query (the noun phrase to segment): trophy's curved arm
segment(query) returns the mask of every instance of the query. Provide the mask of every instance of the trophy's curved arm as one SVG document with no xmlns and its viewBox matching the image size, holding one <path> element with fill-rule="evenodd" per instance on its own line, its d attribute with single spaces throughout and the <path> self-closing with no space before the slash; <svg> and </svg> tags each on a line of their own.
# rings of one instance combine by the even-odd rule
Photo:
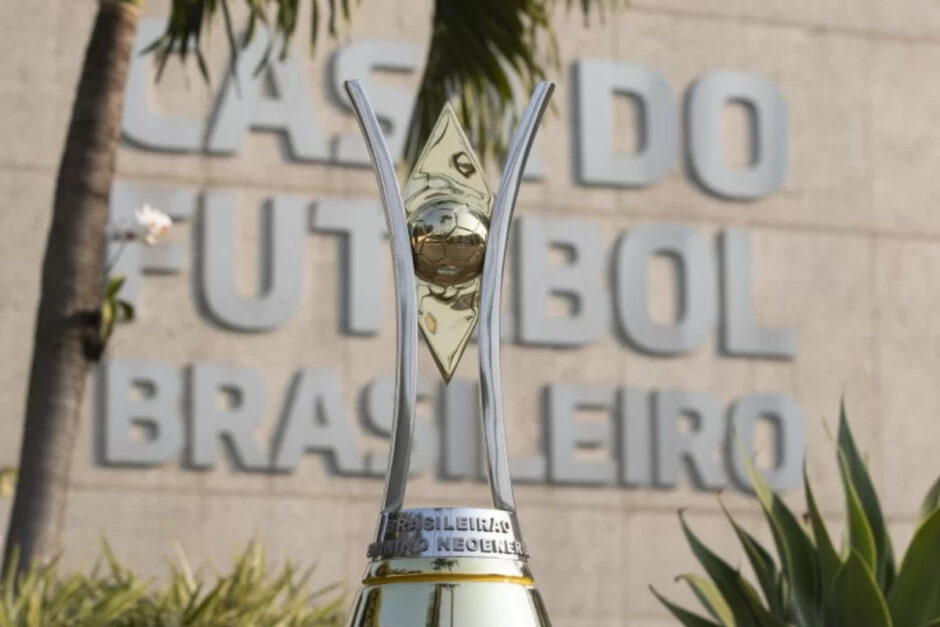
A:
<svg viewBox="0 0 940 627">
<path fill-rule="evenodd" d="M 488 471 L 494 505 L 500 509 L 514 513 L 515 505 L 511 482 L 503 414 L 499 357 L 500 351 L 500 310 L 502 281 L 511 220 L 524 169 L 537 129 L 554 89 L 554 83 L 540 82 L 536 87 L 513 138 L 493 207 L 484 262 L 480 298 L 479 343 L 481 392 L 485 443 L 487 454 Z"/>
<path fill-rule="evenodd" d="M 393 161 L 383 136 L 381 128 L 361 82 L 353 79 L 344 83 L 367 145 L 377 176 L 387 223 L 393 261 L 396 301 L 397 339 L 397 352 L 395 398 L 390 454 L 383 500 L 383 512 L 401 510 L 404 499 L 409 468 L 416 399 L 418 315 L 417 311 L 415 274 L 408 226 Z"/>
</svg>

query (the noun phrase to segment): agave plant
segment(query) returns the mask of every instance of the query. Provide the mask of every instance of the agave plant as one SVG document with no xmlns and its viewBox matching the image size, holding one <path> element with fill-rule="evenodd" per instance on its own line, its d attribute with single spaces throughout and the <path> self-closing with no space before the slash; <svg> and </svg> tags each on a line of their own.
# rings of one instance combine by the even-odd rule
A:
<svg viewBox="0 0 940 627">
<path fill-rule="evenodd" d="M 708 577 L 685 573 L 678 578 L 688 584 L 708 615 L 697 614 L 666 599 L 654 589 L 650 589 L 682 625 L 696 627 L 940 627 L 940 477 L 924 499 L 916 532 L 898 568 L 879 501 L 865 464 L 857 448 L 843 409 L 840 416 L 837 453 L 846 504 L 846 533 L 838 551 L 821 516 L 804 468 L 804 487 L 808 513 L 801 519 L 772 491 L 746 455 L 750 479 L 772 533 L 777 560 L 722 507 L 757 578 L 754 586 L 739 571 L 698 540 L 680 512 L 681 525 L 691 548 Z"/>
</svg>

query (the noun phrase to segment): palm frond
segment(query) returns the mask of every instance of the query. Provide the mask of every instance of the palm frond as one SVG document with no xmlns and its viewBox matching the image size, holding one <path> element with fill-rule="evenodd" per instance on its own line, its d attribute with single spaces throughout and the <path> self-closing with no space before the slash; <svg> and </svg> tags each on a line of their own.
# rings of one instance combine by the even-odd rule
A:
<svg viewBox="0 0 940 627">
<path fill-rule="evenodd" d="M 427 63 L 420 84 L 405 143 L 404 160 L 411 164 L 416 160 L 444 104 L 454 99 L 461 122 L 483 160 L 492 157 L 501 158 L 505 152 L 508 133 L 515 125 L 519 114 L 535 84 L 559 67 L 558 44 L 551 17 L 558 0 L 436 0 Z M 625 0 L 579 0 L 586 20 L 595 9 L 603 16 L 609 10 L 625 5 Z M 575 0 L 566 0 L 569 8 Z"/>
<path fill-rule="evenodd" d="M 169 57 L 177 56 L 184 61 L 192 51 L 197 57 L 204 80 L 209 80 L 208 70 L 204 61 L 201 43 L 202 34 L 218 13 L 222 13 L 225 30 L 232 57 L 237 58 L 240 47 L 249 44 L 260 25 L 272 31 L 272 41 L 279 41 L 281 58 L 288 54 L 290 44 L 299 24 L 302 0 L 172 0 L 167 28 L 163 35 L 151 44 L 144 52 L 154 52 L 158 61 L 158 78 Z M 327 4 L 329 34 L 335 37 L 341 32 L 336 24 L 341 23 L 347 28 L 353 19 L 353 5 L 358 5 L 359 0 L 340 0 L 339 7 L 336 0 L 312 0 L 310 45 L 311 51 L 315 50 L 319 32 L 321 4 Z M 232 15 L 234 5 L 240 2 L 247 8 L 248 13 L 242 38 L 238 37 Z M 263 60 L 265 64 L 270 56 L 270 49 Z"/>
<path fill-rule="evenodd" d="M 406 138 L 404 159 L 411 165 L 416 160 L 444 104 L 454 100 L 460 118 L 482 159 L 502 156 L 506 149 L 506 141 L 529 94 L 536 84 L 559 66 L 557 38 L 552 23 L 553 10 L 563 1 L 569 9 L 579 6 L 586 22 L 596 13 L 603 22 L 608 13 L 627 4 L 627 0 L 435 0 L 429 51 Z M 300 21 L 301 0 L 172 0 L 167 30 L 147 50 L 155 53 L 158 60 L 158 78 L 169 57 L 178 56 L 184 61 L 190 53 L 196 54 L 203 77 L 209 79 L 200 43 L 203 31 L 217 14 L 221 12 L 232 57 L 236 59 L 240 47 L 250 42 L 259 25 L 270 29 L 280 48 L 280 56 L 286 55 Z M 335 37 L 352 22 L 358 0 L 311 0 L 311 52 L 315 49 L 324 11 L 330 36 Z M 239 40 L 232 16 L 233 5 L 242 1 L 248 10 L 244 36 Z M 261 63 L 267 63 L 271 52 L 270 48 Z"/>
</svg>

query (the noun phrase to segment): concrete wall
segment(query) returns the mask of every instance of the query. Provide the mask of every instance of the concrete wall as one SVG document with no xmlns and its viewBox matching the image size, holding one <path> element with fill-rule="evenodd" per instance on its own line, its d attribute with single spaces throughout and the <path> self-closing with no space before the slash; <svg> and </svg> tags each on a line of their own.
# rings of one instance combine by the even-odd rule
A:
<svg viewBox="0 0 940 627">
<path fill-rule="evenodd" d="M 755 295 L 760 323 L 797 329 L 800 342 L 796 359 L 781 361 L 722 357 L 713 342 L 679 359 L 650 357 L 634 351 L 613 334 L 579 351 L 506 345 L 503 360 L 512 453 L 519 456 L 536 450 L 539 390 L 550 381 L 702 390 L 726 402 L 752 391 L 778 391 L 795 399 L 805 411 L 810 473 L 826 515 L 839 529 L 842 512 L 838 475 L 824 423 L 833 425 L 843 393 L 898 543 L 906 543 L 920 498 L 938 472 L 940 329 L 933 278 L 940 270 L 940 214 L 935 211 L 940 165 L 940 89 L 933 78 L 940 59 L 940 11 L 928 0 L 888 1 L 635 0 L 631 9 L 587 30 L 578 14 L 558 11 L 563 67 L 555 104 L 538 143 L 548 180 L 525 185 L 517 207 L 519 215 L 576 216 L 598 225 L 610 244 L 626 228 L 653 221 L 679 221 L 709 236 L 726 227 L 743 227 L 751 232 Z M 75 454 L 68 510 L 66 564 L 88 565 L 105 535 L 119 554 L 147 572 L 158 573 L 177 541 L 196 563 L 221 565 L 252 536 L 265 540 L 274 556 L 318 563 L 317 581 L 345 580 L 353 590 L 361 573 L 382 487 L 377 480 L 330 477 L 316 455 L 307 455 L 293 475 L 235 473 L 225 461 L 210 471 L 195 472 L 175 463 L 152 469 L 115 469 L 95 465 L 90 407 Z M 790 105 L 790 171 L 781 191 L 754 203 L 727 202 L 705 194 L 681 166 L 657 185 L 637 191 L 575 186 L 571 171 L 569 61 L 576 57 L 639 61 L 664 73 L 677 95 L 708 70 L 728 68 L 758 71 L 776 82 Z M 5 205 L 0 214 L 0 347 L 0 465 L 16 464 L 42 254 L 59 155 L 95 2 L 52 1 L 0 3 L 0 191 Z M 678 528 L 676 509 L 684 506 L 700 534 L 737 562 L 743 560 L 713 494 L 695 492 L 686 481 L 676 490 L 518 486 L 516 492 L 536 575 L 555 624 L 569 627 L 672 624 L 645 587 L 650 583 L 679 599 L 691 598 L 672 577 L 695 566 Z M 261 375 L 269 396 L 265 431 L 272 429 L 293 373 L 303 366 L 338 370 L 347 409 L 355 409 L 360 388 L 377 376 L 391 374 L 394 344 L 391 293 L 387 291 L 382 332 L 376 338 L 355 338 L 340 333 L 337 303 L 337 237 L 313 233 L 307 238 L 301 311 L 290 323 L 264 334 L 235 334 L 210 321 L 195 300 L 191 259 L 182 275 L 144 277 L 137 321 L 118 330 L 109 354 L 186 366 L 199 360 L 249 366 Z M 370 170 L 289 163 L 276 136 L 257 132 L 236 157 L 169 156 L 122 145 L 118 168 L 122 180 L 235 191 L 239 195 L 239 275 L 251 286 L 257 264 L 257 203 L 273 193 L 290 192 L 318 198 L 375 198 L 374 178 Z M 431 2 L 366 0 L 352 35 L 426 42 Z M 205 87 L 194 68 L 171 65 L 155 96 L 159 107 L 204 115 L 224 72 L 225 39 L 217 30 L 210 44 L 214 86 Z M 444 483 L 422 475 L 409 484 L 414 505 L 485 504 L 489 492 L 480 482 Z M 327 104 L 319 86 L 332 43 L 304 61 L 324 128 L 354 132 L 354 121 Z M 753 501 L 733 490 L 722 497 L 746 528 L 768 537 Z M 654 310 L 669 313 L 671 287 L 658 280 L 653 287 Z M 469 350 L 458 376 L 475 378 L 476 350 Z M 189 249 L 191 226 L 183 223 L 171 235 Z M 153 1 L 145 14 L 163 15 L 168 2 Z M 430 357 L 422 352 L 422 374 L 436 376 Z M 363 439 L 363 447 L 379 451 L 383 441 Z M 745 140 L 732 130 L 729 145 L 740 147 Z M 802 498 L 795 492 L 787 497 L 798 508 Z M 9 501 L 0 501 L 0 517 L 5 518 Z M 654 266 L 654 280 L 668 275 Z"/>
</svg>

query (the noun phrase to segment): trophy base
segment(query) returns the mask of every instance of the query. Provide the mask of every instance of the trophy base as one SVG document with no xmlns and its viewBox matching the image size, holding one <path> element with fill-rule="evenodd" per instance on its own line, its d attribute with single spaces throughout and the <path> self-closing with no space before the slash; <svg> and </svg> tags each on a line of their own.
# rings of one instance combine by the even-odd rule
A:
<svg viewBox="0 0 940 627">
<path fill-rule="evenodd" d="M 370 562 L 348 621 L 350 627 L 550 627 L 550 621 L 527 564 L 527 554 L 514 513 L 499 510 L 472 508 L 435 508 L 406 510 L 383 513 L 380 517 L 376 538 L 367 551 Z"/>
<path fill-rule="evenodd" d="M 471 558 L 421 558 L 386 560 L 371 564 L 353 606 L 348 627 L 520 627 L 551 627 L 548 615 L 525 562 L 475 557 Z"/>
</svg>

